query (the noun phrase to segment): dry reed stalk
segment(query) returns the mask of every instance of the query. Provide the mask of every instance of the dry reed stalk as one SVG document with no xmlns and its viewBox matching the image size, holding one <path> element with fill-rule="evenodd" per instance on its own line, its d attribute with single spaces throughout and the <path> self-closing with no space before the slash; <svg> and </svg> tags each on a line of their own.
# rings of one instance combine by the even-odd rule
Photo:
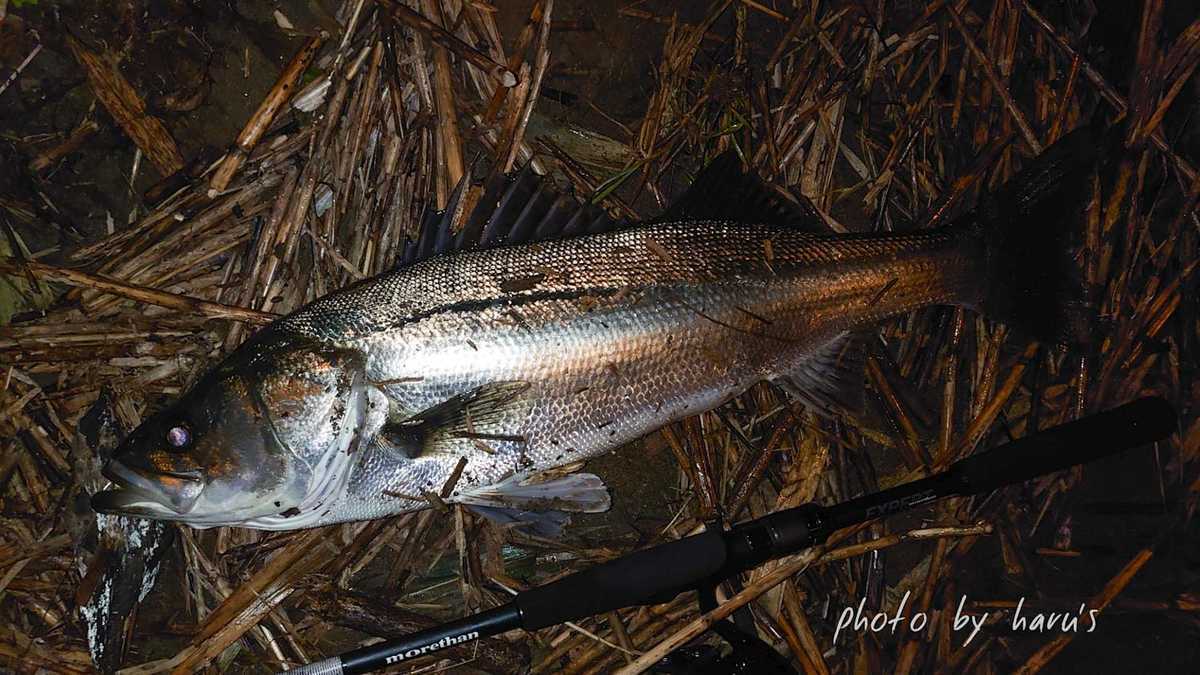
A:
<svg viewBox="0 0 1200 675">
<path fill-rule="evenodd" d="M 0 259 L 0 271 L 15 273 L 26 271 L 45 281 L 56 282 L 116 295 L 140 302 L 213 318 L 243 321 L 258 324 L 264 324 L 276 319 L 277 315 L 245 308 L 230 306 L 190 297 L 181 296 L 145 287 L 122 283 L 99 275 L 33 262 L 17 262 L 10 259 Z"/>
<path fill-rule="evenodd" d="M 1091 608 L 1103 610 L 1123 591 L 1145 564 L 1149 562 L 1153 555 L 1153 549 L 1142 549 L 1112 578 L 1100 592 L 1086 604 Z M 1065 634 L 1056 637 L 1028 658 L 1022 666 L 1014 672 L 1020 675 L 1031 675 L 1039 671 L 1072 641 L 1074 634 Z"/>
<path fill-rule="evenodd" d="M 73 153 L 82 147 L 99 128 L 99 124 L 90 117 L 80 122 L 63 141 L 42 152 L 29 162 L 28 167 L 31 172 L 38 173 L 45 171 L 61 159 Z"/>
<path fill-rule="evenodd" d="M 510 106 L 514 114 L 511 119 L 516 120 L 505 127 L 509 129 L 498 157 L 503 159 L 499 164 L 505 173 L 510 172 L 513 168 L 532 112 L 540 92 L 542 80 L 549 62 L 549 42 L 550 20 L 553 10 L 553 0 L 545 0 L 534 46 L 535 52 L 534 65 L 531 73 L 522 66 L 523 81 L 520 86 L 520 92 L 515 94 Z M 516 106 L 516 101 L 521 101 L 520 105 Z"/>
<path fill-rule="evenodd" d="M 335 530 L 327 528 L 305 532 L 292 538 L 290 544 L 249 580 L 235 589 L 209 616 L 189 646 L 168 662 L 170 672 L 180 674 L 191 672 L 222 652 L 293 592 L 295 583 L 305 574 L 323 566 L 338 555 L 338 547 L 328 540 Z"/>
<path fill-rule="evenodd" d="M 93 92 L 122 129 L 145 155 L 162 175 L 170 175 L 183 168 L 184 162 L 174 140 L 161 120 L 147 112 L 145 103 L 121 73 L 114 62 L 112 54 L 97 55 L 90 51 L 75 37 L 68 34 L 66 38 L 67 45 L 76 59 L 84 69 Z"/>
<path fill-rule="evenodd" d="M 210 178 L 208 196 L 213 197 L 225 191 L 231 179 L 257 145 L 274 121 L 277 114 L 292 97 L 301 78 L 320 50 L 328 36 L 323 33 L 309 38 L 285 67 L 254 113 L 249 119 L 235 141 L 234 147 L 227 153 Z"/>
<path fill-rule="evenodd" d="M 389 10 L 394 18 L 419 31 L 434 42 L 493 77 L 499 85 L 506 88 L 515 86 L 518 80 L 515 74 L 507 67 L 494 61 L 449 32 L 429 18 L 417 13 L 400 3 L 387 0 L 377 0 L 380 4 Z M 427 10 L 432 8 L 427 3 Z"/>
</svg>

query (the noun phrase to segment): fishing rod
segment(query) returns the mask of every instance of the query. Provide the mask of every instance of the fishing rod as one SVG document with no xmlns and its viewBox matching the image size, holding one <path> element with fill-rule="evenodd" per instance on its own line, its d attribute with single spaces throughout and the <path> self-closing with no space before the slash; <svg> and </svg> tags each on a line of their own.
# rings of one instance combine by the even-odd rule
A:
<svg viewBox="0 0 1200 675">
<path fill-rule="evenodd" d="M 954 463 L 943 472 L 828 507 L 809 503 L 739 524 L 726 531 L 713 529 L 621 557 L 518 594 L 507 604 L 401 638 L 366 647 L 286 671 L 292 675 L 346 675 L 362 673 L 519 628 L 531 631 L 627 607 L 665 603 L 679 594 L 756 567 L 762 563 L 823 542 L 834 531 L 945 498 L 987 492 L 1163 439 L 1175 432 L 1177 423 L 1173 408 L 1162 398 L 1146 397 L 1099 414 L 1045 430 Z"/>
</svg>

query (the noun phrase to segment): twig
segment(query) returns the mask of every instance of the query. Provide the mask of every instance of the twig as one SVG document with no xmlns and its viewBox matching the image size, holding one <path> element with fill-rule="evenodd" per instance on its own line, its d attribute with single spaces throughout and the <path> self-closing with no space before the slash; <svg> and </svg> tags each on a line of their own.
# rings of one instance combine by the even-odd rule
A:
<svg viewBox="0 0 1200 675">
<path fill-rule="evenodd" d="M 1079 58 L 1081 67 L 1085 75 L 1106 101 L 1121 115 L 1125 114 L 1129 107 L 1126 101 L 1104 78 L 1094 67 L 1075 50 L 1065 38 L 1059 34 L 1045 18 L 1025 0 L 1012 0 L 1021 6 L 1024 11 L 1036 25 L 1044 31 L 1067 56 L 1073 59 Z M 1150 136 L 1152 143 L 1168 157 L 1187 182 L 1197 179 L 1196 169 L 1186 160 L 1176 154 L 1167 142 L 1160 129 L 1156 129 Z"/>
<path fill-rule="evenodd" d="M 39 54 L 43 47 L 39 41 L 25 58 L 7 78 L 0 85 L 0 95 L 2 95 L 7 88 L 18 79 L 23 71 L 35 57 Z"/>
<path fill-rule="evenodd" d="M 957 11 L 952 4 L 947 4 L 946 9 L 968 48 L 976 60 L 981 64 L 988 79 L 1008 110 L 1026 142 L 1035 154 L 1040 154 L 1043 148 L 1026 119 L 997 73 L 994 64 L 978 46 L 963 23 Z"/>
<path fill-rule="evenodd" d="M 1122 570 L 1107 583 L 1103 590 L 1087 603 L 1089 608 L 1103 610 L 1121 593 L 1153 555 L 1153 549 L 1147 548 L 1139 551 Z M 1068 633 L 1057 637 L 1034 653 L 1020 668 L 1015 671 L 1016 675 L 1031 675 L 1038 672 L 1065 648 L 1075 637 L 1075 633 Z"/>
</svg>

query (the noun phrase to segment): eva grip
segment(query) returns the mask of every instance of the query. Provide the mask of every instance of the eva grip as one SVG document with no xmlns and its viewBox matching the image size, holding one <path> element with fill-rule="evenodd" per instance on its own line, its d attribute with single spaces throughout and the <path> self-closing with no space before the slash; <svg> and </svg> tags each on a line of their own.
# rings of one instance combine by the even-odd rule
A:
<svg viewBox="0 0 1200 675">
<path fill-rule="evenodd" d="M 551 583 L 522 592 L 515 598 L 514 603 L 520 611 L 522 626 L 529 631 L 622 608 L 662 600 L 665 593 L 678 593 L 698 585 L 721 570 L 726 560 L 726 545 L 721 531 L 708 531 L 703 533 L 640 551 L 601 564 Z"/>
<path fill-rule="evenodd" d="M 1166 438 L 1177 430 L 1176 413 L 1163 398 L 1146 397 L 1104 412 L 1039 432 L 1033 435 L 963 460 L 952 466 L 949 471 L 960 485 L 959 494 L 984 492 L 1053 472 Z"/>
</svg>

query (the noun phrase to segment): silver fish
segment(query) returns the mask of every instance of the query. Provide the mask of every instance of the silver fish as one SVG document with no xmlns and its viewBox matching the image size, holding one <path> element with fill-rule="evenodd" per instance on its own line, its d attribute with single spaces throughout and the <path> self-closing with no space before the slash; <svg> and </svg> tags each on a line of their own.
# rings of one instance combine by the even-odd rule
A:
<svg viewBox="0 0 1200 675">
<path fill-rule="evenodd" d="M 905 233 L 833 235 L 812 233 L 813 222 L 787 225 L 689 219 L 550 240 L 444 253 L 335 292 L 277 321 L 229 356 L 176 403 L 147 421 L 129 437 L 105 470 L 116 486 L 93 497 L 95 509 L 204 526 L 231 525 L 267 529 L 289 529 L 376 518 L 422 507 L 454 477 L 451 500 L 487 502 L 488 495 L 534 490 L 524 480 L 540 471 L 593 457 L 669 423 L 720 405 L 760 381 L 771 380 L 818 406 L 830 406 L 863 372 L 838 359 L 851 333 L 916 308 L 943 303 L 981 309 L 1037 338 L 1056 340 L 1079 312 L 1066 234 L 1074 227 L 1064 200 L 1090 162 L 1089 139 L 1075 133 L 1054 147 L 999 193 L 949 228 Z"/>
</svg>

